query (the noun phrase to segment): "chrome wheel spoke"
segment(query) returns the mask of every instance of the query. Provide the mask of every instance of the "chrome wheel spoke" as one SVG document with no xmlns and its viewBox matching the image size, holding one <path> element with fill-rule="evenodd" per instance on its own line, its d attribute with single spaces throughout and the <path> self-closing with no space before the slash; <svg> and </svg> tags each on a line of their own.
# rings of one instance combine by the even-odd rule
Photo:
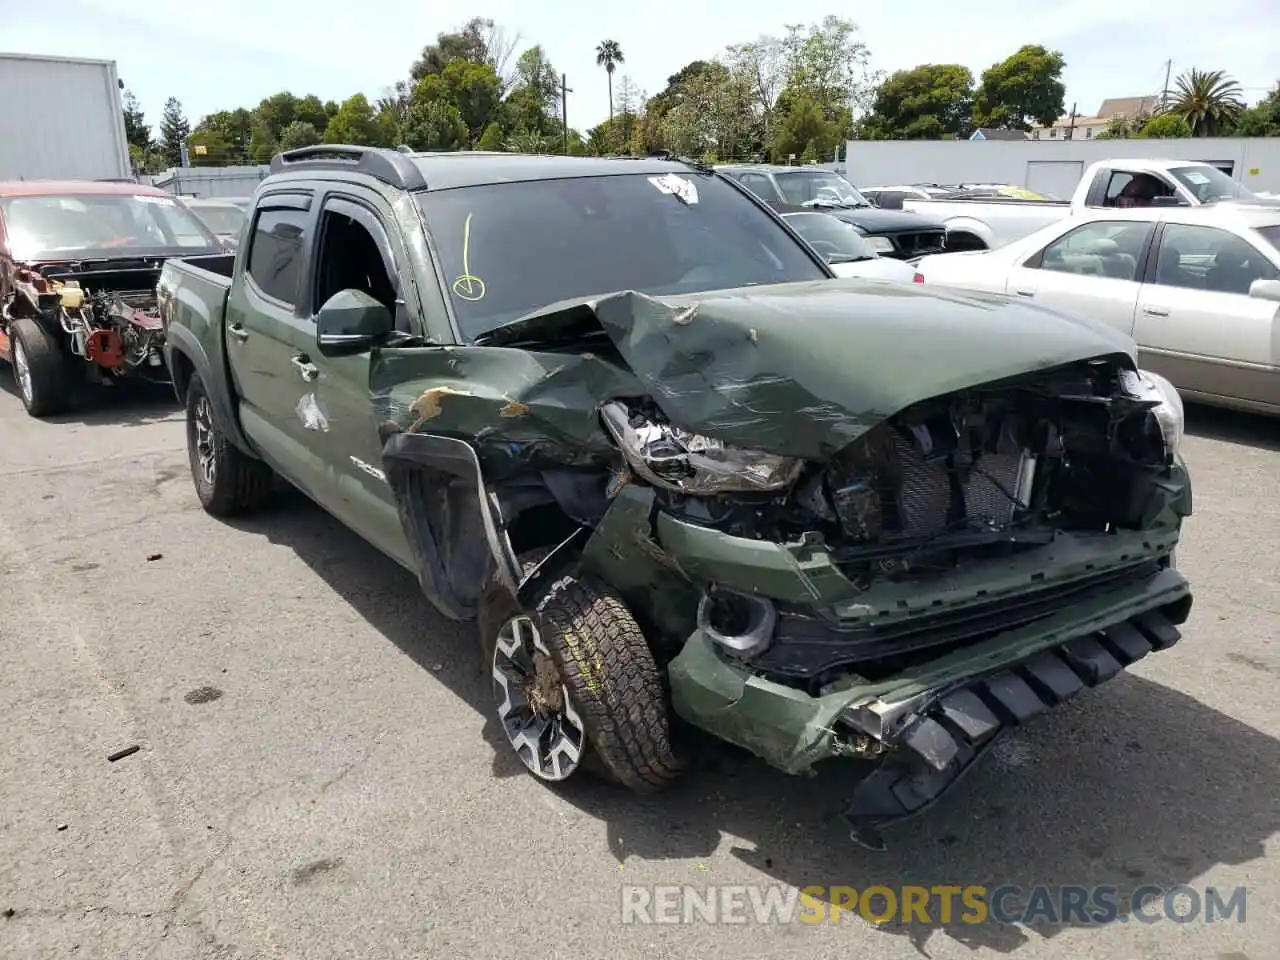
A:
<svg viewBox="0 0 1280 960">
<path fill-rule="evenodd" d="M 21 394 L 25 402 L 30 404 L 32 400 L 32 383 L 28 359 L 21 341 L 15 338 L 11 341 L 13 346 L 12 356 Z"/>
</svg>

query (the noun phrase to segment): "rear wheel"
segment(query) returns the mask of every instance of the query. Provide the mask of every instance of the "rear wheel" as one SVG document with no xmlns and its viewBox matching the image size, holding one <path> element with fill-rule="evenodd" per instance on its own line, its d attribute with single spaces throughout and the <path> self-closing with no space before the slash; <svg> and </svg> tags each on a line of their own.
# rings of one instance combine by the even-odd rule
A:
<svg viewBox="0 0 1280 960">
<path fill-rule="evenodd" d="M 533 775 L 547 781 L 563 781 L 584 768 L 639 793 L 655 792 L 677 777 L 681 765 L 672 751 L 667 703 L 657 667 L 643 633 L 623 601 L 602 582 L 577 573 L 560 578 L 527 610 L 496 580 L 485 590 L 479 618 L 482 642 L 501 729 L 516 755 Z M 522 558 L 527 570 L 541 558 L 535 555 Z"/>
<path fill-rule="evenodd" d="M 186 397 L 187 437 L 189 459 L 193 480 L 199 500 L 206 511 L 217 516 L 233 516 L 253 511 L 263 506 L 270 497 L 274 473 L 266 464 L 245 454 L 233 445 L 219 429 L 213 413 L 212 401 L 200 376 L 192 375 Z"/>
<path fill-rule="evenodd" d="M 43 417 L 62 412 L 69 405 L 71 394 L 70 374 L 66 357 L 58 340 L 34 320 L 25 318 L 14 321 L 10 328 L 10 345 L 13 369 L 22 403 L 30 416 Z"/>
</svg>

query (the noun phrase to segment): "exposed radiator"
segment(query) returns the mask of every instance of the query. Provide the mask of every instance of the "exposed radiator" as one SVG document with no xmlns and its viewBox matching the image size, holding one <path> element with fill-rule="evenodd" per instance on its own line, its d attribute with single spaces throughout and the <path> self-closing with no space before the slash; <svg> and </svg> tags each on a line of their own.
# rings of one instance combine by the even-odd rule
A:
<svg viewBox="0 0 1280 960">
<path fill-rule="evenodd" d="M 914 443 L 902 434 L 894 433 L 893 452 L 901 480 L 899 495 L 899 511 L 903 534 L 910 536 L 930 536 L 946 529 L 952 494 L 950 473 L 945 459 L 926 461 Z M 1008 524 L 1013 518 L 1015 504 L 1011 497 L 1017 497 L 1026 486 L 1024 468 L 1029 471 L 1031 462 L 1018 454 L 999 454 L 985 453 L 976 462 L 963 489 L 966 519 L 971 523 Z"/>
</svg>

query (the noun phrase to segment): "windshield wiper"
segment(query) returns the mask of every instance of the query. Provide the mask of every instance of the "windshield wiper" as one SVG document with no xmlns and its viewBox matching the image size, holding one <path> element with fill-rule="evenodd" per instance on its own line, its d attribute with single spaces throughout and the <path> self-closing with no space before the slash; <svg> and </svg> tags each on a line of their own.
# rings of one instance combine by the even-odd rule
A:
<svg viewBox="0 0 1280 960">
<path fill-rule="evenodd" d="M 838 263 L 842 263 L 861 262 L 876 259 L 875 255 L 836 255 L 828 258 L 828 262 L 833 264 Z"/>
</svg>

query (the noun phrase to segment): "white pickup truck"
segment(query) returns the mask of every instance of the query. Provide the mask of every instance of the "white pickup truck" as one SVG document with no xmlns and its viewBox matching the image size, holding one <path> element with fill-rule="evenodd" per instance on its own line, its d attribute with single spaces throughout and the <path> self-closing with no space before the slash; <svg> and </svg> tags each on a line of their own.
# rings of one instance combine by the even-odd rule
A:
<svg viewBox="0 0 1280 960">
<path fill-rule="evenodd" d="M 1280 206 L 1280 199 L 1259 197 L 1213 165 L 1196 161 L 1136 158 L 1097 161 L 1087 168 L 1070 201 L 1044 201 L 1011 199 L 909 199 L 890 190 L 879 194 L 879 206 L 889 209 L 902 209 L 943 220 L 947 231 L 947 251 L 992 249 L 1021 238 L 1053 222 L 1082 211 L 1119 206 L 1194 206 L 1225 201 L 1246 202 Z"/>
</svg>

